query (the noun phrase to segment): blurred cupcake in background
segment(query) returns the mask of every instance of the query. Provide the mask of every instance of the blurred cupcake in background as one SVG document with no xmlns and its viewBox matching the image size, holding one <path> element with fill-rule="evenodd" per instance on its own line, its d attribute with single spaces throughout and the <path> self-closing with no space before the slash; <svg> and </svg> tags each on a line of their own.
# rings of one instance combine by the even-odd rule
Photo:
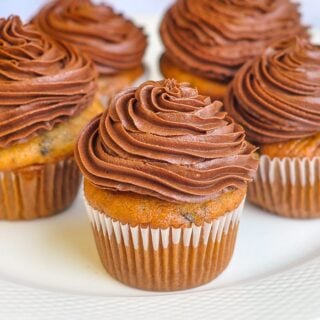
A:
<svg viewBox="0 0 320 320">
<path fill-rule="evenodd" d="M 95 4 L 90 0 L 56 0 L 50 2 L 40 10 L 38 14 L 34 17 L 33 21 L 41 30 L 57 40 L 61 40 L 75 45 L 82 51 L 87 53 L 93 60 L 99 73 L 98 83 L 100 95 L 104 102 L 110 97 L 120 90 L 142 79 L 146 71 L 142 61 L 147 44 L 146 37 L 142 29 L 126 18 L 121 14 L 116 13 L 111 7 L 104 4 Z"/>
<path fill-rule="evenodd" d="M 95 100 L 96 86 L 96 72 L 92 61 L 73 47 L 63 43 L 58 43 L 43 33 L 33 24 L 23 24 L 17 15 L 6 19 L 0 19 L 0 177 L 0 219 L 16 220 L 21 219 L 31 219 L 51 215 L 61 211 L 70 205 L 77 193 L 80 181 L 80 173 L 74 160 L 73 153 L 74 144 L 81 128 L 102 110 L 99 100 Z"/>
<path fill-rule="evenodd" d="M 306 28 L 301 25 L 297 4 L 287 0 L 252 0 L 248 1 L 226 0 L 177 0 L 163 18 L 160 30 L 165 50 L 160 61 L 160 66 L 162 73 L 165 77 L 174 78 L 180 81 L 186 81 L 197 87 L 200 93 L 216 98 L 221 99 L 225 96 L 228 84 L 242 65 L 249 60 L 262 53 L 263 49 L 273 42 L 282 38 L 287 38 L 294 35 L 307 35 Z"/>
<path fill-rule="evenodd" d="M 148 81 L 135 88 L 125 90 L 116 96 L 102 115 L 95 118 L 81 133 L 75 151 L 76 159 L 85 178 L 84 186 L 85 200 L 102 263 L 111 275 L 125 284 L 142 289 L 161 291 L 186 289 L 207 283 L 219 275 L 227 266 L 232 256 L 236 238 L 239 220 L 247 190 L 247 183 L 252 180 L 258 164 L 255 148 L 245 140 L 244 130 L 224 112 L 220 111 L 222 103 L 198 94 L 197 90 L 184 83 L 180 84 L 173 80 Z"/>
<path fill-rule="evenodd" d="M 243 66 L 237 74 L 230 86 L 225 101 L 225 109 L 245 128 L 248 139 L 260 147 L 260 165 L 256 179 L 249 187 L 248 197 L 251 202 L 265 209 L 282 216 L 298 218 L 311 218 L 320 217 L 320 87 L 320 47 L 309 43 L 306 39 L 295 38 L 279 42 L 266 49 L 262 56 Z"/>
</svg>

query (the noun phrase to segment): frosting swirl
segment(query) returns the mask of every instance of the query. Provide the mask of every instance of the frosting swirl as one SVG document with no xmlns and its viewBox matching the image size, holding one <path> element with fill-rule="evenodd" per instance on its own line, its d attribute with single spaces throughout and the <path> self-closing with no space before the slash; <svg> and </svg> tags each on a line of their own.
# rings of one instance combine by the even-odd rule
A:
<svg viewBox="0 0 320 320">
<path fill-rule="evenodd" d="M 255 147 L 246 142 L 244 130 L 224 112 L 220 111 L 222 105 L 219 101 L 212 102 L 210 98 L 198 94 L 197 90 L 184 83 L 179 84 L 172 80 L 163 80 L 158 82 L 148 81 L 136 88 L 129 89 L 118 94 L 111 102 L 108 109 L 100 116 L 95 118 L 82 132 L 79 138 L 75 153 L 78 164 L 85 177 L 97 187 L 114 191 L 127 191 L 150 196 L 173 202 L 200 202 L 216 198 L 221 193 L 231 189 L 243 187 L 254 175 L 258 162 L 253 155 Z"/>
<path fill-rule="evenodd" d="M 254 57 L 261 54 L 264 48 L 279 39 L 306 33 L 306 29 L 300 25 L 300 16 L 296 4 L 286 0 L 204 0 L 200 1 L 188 0 L 178 0 L 167 12 L 163 19 L 160 30 L 162 39 L 166 49 L 166 54 L 170 60 L 183 69 L 205 78 L 221 81 L 229 81 L 243 64 Z"/>
<path fill-rule="evenodd" d="M 77 114 L 91 103 L 95 93 L 96 86 L 95 82 L 96 74 L 92 62 L 72 47 L 57 43 L 42 33 L 32 24 L 23 25 L 20 19 L 14 15 L 6 19 L 0 19 L 0 144 L 0 148 L 7 147 L 13 143 L 22 142 L 43 131 L 52 129 L 56 124 L 60 123 Z"/>
<path fill-rule="evenodd" d="M 63 40 L 77 46 L 89 55 L 95 63 L 99 74 L 111 75 L 140 66 L 141 62 L 146 46 L 146 37 L 141 28 L 136 27 L 133 23 L 125 18 L 120 14 L 115 13 L 112 8 L 103 4 L 96 5 L 89 0 L 55 0 L 42 8 L 33 21 L 45 32 L 57 40 Z"/>
<path fill-rule="evenodd" d="M 266 49 L 262 56 L 244 65 L 238 73 L 230 86 L 225 102 L 226 109 L 245 129 L 249 140 L 261 144 L 275 143 L 312 136 L 320 131 L 320 46 L 311 45 L 306 39 L 296 38 L 281 41 Z"/>
</svg>

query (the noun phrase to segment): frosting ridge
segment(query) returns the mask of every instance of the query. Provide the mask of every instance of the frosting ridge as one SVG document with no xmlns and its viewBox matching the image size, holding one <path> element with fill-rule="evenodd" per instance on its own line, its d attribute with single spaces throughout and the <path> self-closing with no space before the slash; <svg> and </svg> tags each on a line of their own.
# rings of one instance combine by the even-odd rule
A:
<svg viewBox="0 0 320 320">
<path fill-rule="evenodd" d="M 297 5 L 287 0 L 248 0 L 244 1 L 232 0 L 178 0 L 167 12 L 162 21 L 160 32 L 166 50 L 166 54 L 169 59 L 183 69 L 205 78 L 226 82 L 232 79 L 238 69 L 247 61 L 260 54 L 266 46 L 279 39 L 306 33 L 306 28 L 301 26 Z"/>
<path fill-rule="evenodd" d="M 146 37 L 141 29 L 136 26 L 122 15 L 114 12 L 112 8 L 104 4 L 95 4 L 90 0 L 54 0 L 42 8 L 33 20 L 43 31 L 58 40 L 62 40 L 73 44 L 77 46 L 91 57 L 95 64 L 99 73 L 105 75 L 111 75 L 126 70 L 132 69 L 141 65 L 142 58 L 146 47 Z"/>
<path fill-rule="evenodd" d="M 225 113 L 220 110 L 222 103 L 198 94 L 197 90 L 184 83 L 179 84 L 172 80 L 148 81 L 138 87 L 126 90 L 118 94 L 111 102 L 108 109 L 100 116 L 96 117 L 81 133 L 75 151 L 75 155 L 80 168 L 86 178 L 97 187 L 114 191 L 127 191 L 147 195 L 174 202 L 199 202 L 213 199 L 226 190 L 242 187 L 253 178 L 258 162 L 253 155 L 255 147 L 246 142 L 244 130 Z"/>
<path fill-rule="evenodd" d="M 260 144 L 275 143 L 312 136 L 320 132 L 320 46 L 313 45 L 304 38 L 294 38 L 281 41 L 266 49 L 261 58 L 256 58 L 253 62 L 249 62 L 240 69 L 230 86 L 225 101 L 225 106 L 227 110 L 245 129 L 249 140 Z"/>
<path fill-rule="evenodd" d="M 80 54 L 75 48 L 56 42 L 41 32 L 32 24 L 23 25 L 20 19 L 16 16 L 12 16 L 7 19 L 0 19 L 0 149 L 15 143 L 22 142 L 43 131 L 50 130 L 57 124 L 62 122 L 75 115 L 90 104 L 94 97 L 96 86 L 95 82 L 96 74 L 94 67 L 90 59 Z"/>
</svg>

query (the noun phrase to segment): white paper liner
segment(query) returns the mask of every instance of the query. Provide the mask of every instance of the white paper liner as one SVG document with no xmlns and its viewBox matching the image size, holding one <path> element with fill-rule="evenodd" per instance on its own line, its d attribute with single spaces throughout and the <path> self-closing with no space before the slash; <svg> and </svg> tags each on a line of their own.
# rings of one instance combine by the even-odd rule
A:
<svg viewBox="0 0 320 320">
<path fill-rule="evenodd" d="M 249 201 L 272 212 L 286 217 L 305 218 L 309 218 L 320 217 L 320 191 L 319 187 L 320 177 L 320 157 L 316 157 L 311 159 L 305 158 L 271 158 L 268 156 L 262 155 L 260 158 L 259 167 L 254 181 L 249 185 L 248 192 L 248 197 Z"/>
<path fill-rule="evenodd" d="M 244 200 L 236 210 L 225 214 L 209 223 L 204 223 L 199 226 L 193 224 L 189 227 L 183 227 L 179 228 L 169 227 L 165 229 L 148 227 L 137 225 L 123 224 L 94 209 L 86 202 L 89 218 L 93 227 L 93 232 L 101 261 L 108 273 L 118 280 L 132 287 L 155 291 L 165 291 L 180 290 L 195 287 L 206 283 L 217 277 L 227 266 L 232 256 L 237 234 L 239 220 L 243 207 Z"/>
<path fill-rule="evenodd" d="M 114 233 L 118 244 L 123 242 L 125 246 L 129 246 L 129 241 L 131 238 L 135 249 L 138 249 L 141 245 L 145 251 L 149 249 L 149 243 L 152 243 L 153 250 L 158 250 L 161 245 L 163 248 L 167 248 L 171 240 L 173 244 L 178 244 L 181 242 L 186 247 L 190 246 L 197 247 L 201 241 L 206 245 L 210 240 L 211 242 L 220 241 L 223 233 L 228 234 L 230 227 L 234 228 L 238 224 L 244 205 L 244 199 L 241 203 L 234 211 L 228 213 L 209 223 L 205 222 L 202 226 L 198 226 L 193 223 L 190 227 L 178 228 L 170 227 L 165 229 L 136 226 L 132 226 L 128 224 L 122 224 L 118 221 L 114 220 L 103 213 L 99 212 L 89 205 L 85 199 L 85 203 L 90 221 L 92 225 L 98 232 L 102 231 L 104 236 L 108 236 L 109 241 Z"/>
<path fill-rule="evenodd" d="M 59 161 L 49 163 L 32 165 L 25 167 L 8 171 L 0 171 L 0 219 L 9 220 L 29 220 L 37 218 L 44 217 L 60 212 L 69 206 L 73 201 L 79 189 L 81 179 L 81 175 L 73 156 L 68 157 Z"/>
</svg>

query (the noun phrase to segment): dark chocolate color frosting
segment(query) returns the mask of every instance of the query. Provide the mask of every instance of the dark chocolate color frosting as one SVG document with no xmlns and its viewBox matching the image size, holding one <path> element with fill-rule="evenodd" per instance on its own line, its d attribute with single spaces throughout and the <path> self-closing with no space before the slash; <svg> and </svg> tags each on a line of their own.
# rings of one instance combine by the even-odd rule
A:
<svg viewBox="0 0 320 320">
<path fill-rule="evenodd" d="M 320 131 L 320 47 L 309 43 L 306 39 L 296 38 L 281 41 L 265 50 L 262 57 L 255 59 L 252 63 L 248 63 L 241 68 L 230 86 L 225 102 L 226 109 L 245 129 L 249 140 L 258 144 L 275 143 L 312 136 Z"/>
<path fill-rule="evenodd" d="M 19 17 L 13 16 L 6 19 L 0 19 L 0 148 L 7 147 L 14 143 L 23 142 L 44 131 L 50 130 L 57 124 L 67 120 L 71 117 L 76 115 L 90 104 L 93 99 L 96 88 L 96 72 L 93 64 L 89 58 L 83 55 L 76 49 L 63 43 L 58 43 L 43 33 L 35 26 L 31 24 L 23 25 Z"/>
<path fill-rule="evenodd" d="M 126 191 L 146 195 L 173 202 L 198 202 L 214 199 L 225 191 L 244 187 L 254 176 L 258 161 L 254 158 L 255 147 L 246 142 L 244 130 L 225 113 L 220 110 L 222 103 L 198 94 L 197 90 L 184 83 L 179 84 L 172 80 L 148 81 L 136 88 L 129 89 L 118 94 L 111 102 L 108 109 L 100 116 L 96 117 L 82 132 L 79 138 L 75 153 L 78 164 L 85 177 L 98 188 L 114 191 Z"/>
<path fill-rule="evenodd" d="M 166 12 L 161 25 L 161 36 L 166 50 L 166 54 L 169 59 L 183 69 L 199 76 L 210 79 L 226 82 L 233 78 L 236 72 L 245 62 L 262 53 L 263 49 L 277 40 L 300 34 L 306 34 L 306 29 L 300 25 L 300 16 L 296 4 L 286 0 L 179 0 Z"/>
<path fill-rule="evenodd" d="M 57 40 L 63 40 L 78 46 L 81 50 L 85 52 L 93 59 L 100 74 L 109 75 L 132 69 L 141 65 L 142 58 L 147 44 L 146 37 L 141 29 L 136 26 L 130 21 L 120 14 L 115 13 L 112 8 L 104 4 L 95 4 L 90 0 L 56 0 L 51 2 L 41 9 L 33 20 L 42 30 Z"/>
</svg>

